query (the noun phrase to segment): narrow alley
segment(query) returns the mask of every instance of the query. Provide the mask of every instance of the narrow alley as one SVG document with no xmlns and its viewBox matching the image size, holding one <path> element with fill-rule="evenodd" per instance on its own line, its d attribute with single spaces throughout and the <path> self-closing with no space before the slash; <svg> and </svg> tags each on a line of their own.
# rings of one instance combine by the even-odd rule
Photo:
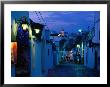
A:
<svg viewBox="0 0 110 87">
<path fill-rule="evenodd" d="M 53 11 L 47 12 L 49 11 L 43 12 L 45 11 L 28 11 L 20 12 L 12 11 L 11 34 L 11 76 L 14 77 L 100 77 L 100 12 L 96 11 L 90 12 L 83 12 L 81 11 L 77 12 L 73 11 L 73 12 L 69 11 L 65 12 L 59 11 L 51 12 Z M 47 16 L 50 18 L 46 18 L 45 15 L 49 15 L 51 14 L 55 15 L 55 16 Z M 91 16 L 91 22 L 85 19 L 89 17 L 90 18 Z M 49 23 L 46 23 L 39 21 L 39 19 L 43 21 L 45 20 Z M 74 26 L 73 23 L 78 23 Z M 56 15 L 58 16 L 60 18 L 56 18 Z M 67 16 L 68 17 L 68 21 L 70 22 L 67 22 Z M 20 14 L 22 15 L 17 15 Z"/>
</svg>

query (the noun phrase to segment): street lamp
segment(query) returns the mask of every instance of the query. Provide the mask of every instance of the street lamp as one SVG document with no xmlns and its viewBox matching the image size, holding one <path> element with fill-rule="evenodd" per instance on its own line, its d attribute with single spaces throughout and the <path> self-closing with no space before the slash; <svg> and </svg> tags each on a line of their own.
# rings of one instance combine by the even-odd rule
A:
<svg viewBox="0 0 110 87">
<path fill-rule="evenodd" d="M 32 36 L 35 36 L 36 40 L 37 40 L 41 41 L 42 32 L 44 27 L 45 26 L 39 23 L 37 23 L 33 22 L 30 18 L 30 23 L 32 31 Z"/>
<path fill-rule="evenodd" d="M 26 24 L 22 24 L 22 29 L 24 30 L 28 29 L 28 25 Z"/>
<path fill-rule="evenodd" d="M 80 29 L 77 31 L 82 32 L 82 30 Z"/>
<path fill-rule="evenodd" d="M 77 44 L 77 48 L 80 48 L 80 46 L 81 45 Z"/>
<path fill-rule="evenodd" d="M 37 34 L 40 33 L 40 29 L 34 29 Z"/>
</svg>

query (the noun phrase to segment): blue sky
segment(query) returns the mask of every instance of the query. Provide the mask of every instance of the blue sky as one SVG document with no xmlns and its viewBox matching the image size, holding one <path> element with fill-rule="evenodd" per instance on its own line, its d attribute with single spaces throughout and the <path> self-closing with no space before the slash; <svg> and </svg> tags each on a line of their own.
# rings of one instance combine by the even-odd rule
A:
<svg viewBox="0 0 110 87">
<path fill-rule="evenodd" d="M 44 22 L 42 19 L 38 11 L 34 12 L 36 11 L 28 11 L 30 12 L 24 11 L 12 11 L 11 16 L 11 18 L 12 20 L 16 18 L 17 19 L 21 17 L 22 16 L 26 16 L 33 20 L 34 22 L 39 23 L 45 24 L 46 22 L 46 24 L 51 31 L 55 31 L 58 32 L 63 29 L 66 30 L 64 31 L 70 33 L 74 32 L 78 32 L 79 29 L 83 29 L 81 30 L 86 31 L 88 30 L 88 26 L 92 27 L 94 22 L 94 16 L 96 21 L 97 20 L 100 18 L 100 12 L 98 11 L 40 11 L 41 14 L 44 20 Z M 45 28 L 47 28 L 46 26 Z"/>
<path fill-rule="evenodd" d="M 94 17 L 96 21 L 97 20 L 100 18 L 100 12 L 98 11 L 42 11 L 40 12 L 43 18 L 45 21 L 45 22 L 43 21 L 39 13 L 39 12 L 35 11 L 37 12 L 33 11 L 30 11 L 29 13 L 29 17 L 35 22 L 43 23 L 43 24 L 47 23 L 45 24 L 50 28 L 48 29 L 53 30 L 57 32 L 58 32 L 63 29 L 67 32 L 69 33 L 74 32 L 78 32 L 79 29 L 81 29 L 85 31 L 88 30 L 88 26 L 91 26 L 92 28 L 94 21 Z"/>
</svg>

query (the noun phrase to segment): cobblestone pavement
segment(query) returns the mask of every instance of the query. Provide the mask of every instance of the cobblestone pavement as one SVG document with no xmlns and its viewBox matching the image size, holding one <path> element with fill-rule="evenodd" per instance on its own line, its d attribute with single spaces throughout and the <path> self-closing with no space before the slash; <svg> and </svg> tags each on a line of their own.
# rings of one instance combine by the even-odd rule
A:
<svg viewBox="0 0 110 87">
<path fill-rule="evenodd" d="M 48 72 L 48 75 L 46 76 L 51 77 L 96 77 L 100 76 L 100 75 L 99 71 L 97 71 L 93 69 L 88 68 L 81 64 L 60 64 L 62 65 L 58 65 L 52 69 L 51 68 Z"/>
<path fill-rule="evenodd" d="M 58 65 L 51 69 L 50 68 L 46 77 L 99 77 L 100 76 L 100 72 L 93 69 L 88 68 L 81 64 L 75 64 L 65 63 L 67 64 L 62 64 Z M 22 77 L 26 77 L 31 76 L 29 74 L 24 72 L 25 71 L 20 70 L 20 72 L 17 72 L 17 73 L 16 77 L 20 77 L 18 76 Z M 15 76 L 15 70 L 13 66 L 12 71 L 11 75 L 12 74 L 11 76 Z M 21 73 L 23 74 L 18 74 Z"/>
</svg>

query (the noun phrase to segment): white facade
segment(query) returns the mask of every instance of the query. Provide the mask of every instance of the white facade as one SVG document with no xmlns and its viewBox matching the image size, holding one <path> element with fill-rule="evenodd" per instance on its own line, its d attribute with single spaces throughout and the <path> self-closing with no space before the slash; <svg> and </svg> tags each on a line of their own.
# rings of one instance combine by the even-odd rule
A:
<svg viewBox="0 0 110 87">
<path fill-rule="evenodd" d="M 43 76 L 47 75 L 49 69 L 53 67 L 53 58 L 52 45 L 45 40 L 49 40 L 49 35 L 48 37 L 49 33 L 47 31 L 43 30 L 42 37 L 42 38 L 41 42 L 37 41 L 33 41 L 35 40 L 31 39 L 31 76 Z"/>
<path fill-rule="evenodd" d="M 42 70 L 41 65 L 42 67 L 41 62 L 41 43 L 39 42 L 34 42 L 33 47 L 31 49 L 31 76 L 42 76 L 42 75 L 41 68 Z"/>
<path fill-rule="evenodd" d="M 90 68 L 97 68 L 97 70 L 100 70 L 100 24 L 100 20 L 98 19 L 95 24 L 95 34 L 92 40 L 93 43 L 98 44 L 99 44 L 99 45 L 95 45 L 95 47 L 91 47 L 91 48 L 87 46 L 84 46 L 84 65 Z"/>
<path fill-rule="evenodd" d="M 85 46 L 84 53 L 84 65 L 90 68 L 94 68 L 95 60 L 94 54 L 94 50 L 92 48 L 86 47 Z"/>
</svg>

